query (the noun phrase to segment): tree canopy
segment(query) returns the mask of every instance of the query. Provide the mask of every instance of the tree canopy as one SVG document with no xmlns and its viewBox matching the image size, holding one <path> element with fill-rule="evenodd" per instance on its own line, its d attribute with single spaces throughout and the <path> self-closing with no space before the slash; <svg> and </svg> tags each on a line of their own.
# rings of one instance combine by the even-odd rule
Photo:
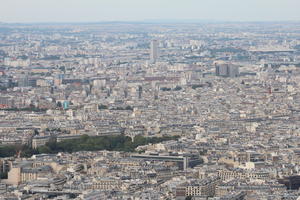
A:
<svg viewBox="0 0 300 200">
<path fill-rule="evenodd" d="M 102 150 L 115 151 L 134 152 L 137 147 L 142 145 L 159 143 L 165 141 L 178 139 L 179 136 L 150 137 L 139 136 L 135 136 L 132 141 L 132 138 L 124 135 L 110 136 L 94 136 L 82 135 L 80 138 L 67 140 L 58 142 L 54 139 L 45 144 L 47 145 L 40 146 L 36 149 L 32 149 L 32 148 L 26 145 L 21 146 L 17 145 L 12 145 L 0 146 L 0 157 L 11 157 L 16 156 L 18 152 L 21 152 L 20 157 L 30 157 L 35 154 L 49 153 L 49 154 L 61 152 L 69 152 L 69 153 L 81 151 L 98 151 Z"/>
</svg>

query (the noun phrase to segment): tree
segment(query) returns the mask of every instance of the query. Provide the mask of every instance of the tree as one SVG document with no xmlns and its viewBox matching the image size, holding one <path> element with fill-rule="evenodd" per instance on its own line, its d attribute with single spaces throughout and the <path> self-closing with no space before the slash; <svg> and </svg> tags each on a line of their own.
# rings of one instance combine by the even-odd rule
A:
<svg viewBox="0 0 300 200">
<path fill-rule="evenodd" d="M 36 129 L 34 129 L 34 135 L 36 135 L 34 136 L 39 135 L 39 131 Z"/>
<path fill-rule="evenodd" d="M 10 145 L 5 145 L 7 146 L 0 146 L 0 157 L 10 157 L 15 156 L 16 152 L 16 151 L 15 147 Z"/>
<path fill-rule="evenodd" d="M 57 107 L 61 108 L 62 106 L 62 104 L 59 100 L 56 105 L 57 105 Z"/>
<path fill-rule="evenodd" d="M 188 196 L 184 199 L 187 200 L 192 200 L 192 196 Z"/>
<path fill-rule="evenodd" d="M 182 87 L 180 86 L 176 86 L 174 89 L 174 91 L 178 91 L 182 89 Z"/>
<path fill-rule="evenodd" d="M 81 136 L 80 139 L 81 140 L 85 142 L 89 139 L 89 136 L 85 134 Z"/>
<path fill-rule="evenodd" d="M 36 149 L 33 149 L 26 145 L 24 145 L 21 152 L 20 156 L 23 157 L 29 158 L 30 157 L 33 155 L 38 153 Z"/>
<path fill-rule="evenodd" d="M 126 109 L 127 110 L 131 110 L 132 112 L 133 108 L 130 106 L 126 106 L 125 110 Z"/>
<path fill-rule="evenodd" d="M 171 91 L 171 88 L 163 87 L 160 89 L 163 91 Z"/>
<path fill-rule="evenodd" d="M 139 136 L 135 136 L 134 139 L 134 144 L 137 146 L 145 145 L 147 143 L 147 139 L 145 137 L 138 135 Z"/>
<path fill-rule="evenodd" d="M 201 84 L 195 84 L 197 85 L 192 85 L 192 89 L 196 89 L 200 87 L 203 87 L 205 85 Z"/>
<path fill-rule="evenodd" d="M 0 179 L 7 179 L 8 177 L 8 172 L 0 172 Z"/>
<path fill-rule="evenodd" d="M 57 143 L 55 138 L 51 138 L 49 141 L 49 142 L 46 143 L 46 145 L 50 150 L 51 151 L 55 151 L 57 148 Z"/>
<path fill-rule="evenodd" d="M 108 106 L 104 105 L 102 105 L 102 104 L 98 106 L 98 109 L 102 110 L 103 109 L 108 109 Z"/>
<path fill-rule="evenodd" d="M 158 143 L 164 141 L 177 139 L 178 136 L 169 137 L 171 136 L 158 137 L 153 137 L 149 138 L 141 136 L 135 136 L 134 141 L 129 137 L 124 135 L 110 136 L 92 136 L 84 135 L 79 138 L 75 139 L 60 141 L 62 142 L 57 142 L 55 138 L 51 138 L 51 140 L 44 145 L 34 149 L 26 145 L 14 145 L 0 146 L 0 157 L 10 157 L 14 156 L 19 152 L 21 157 L 30 157 L 35 154 L 40 154 L 44 153 L 48 154 L 50 153 L 67 152 L 90 151 L 95 151 L 104 150 L 115 151 L 134 152 L 136 148 L 141 145 L 145 145 L 151 143 Z"/>
<path fill-rule="evenodd" d="M 45 145 L 43 146 L 41 146 L 37 148 L 38 153 L 41 153 L 39 154 L 44 153 L 46 154 L 51 153 L 51 151 L 49 147 Z"/>
</svg>

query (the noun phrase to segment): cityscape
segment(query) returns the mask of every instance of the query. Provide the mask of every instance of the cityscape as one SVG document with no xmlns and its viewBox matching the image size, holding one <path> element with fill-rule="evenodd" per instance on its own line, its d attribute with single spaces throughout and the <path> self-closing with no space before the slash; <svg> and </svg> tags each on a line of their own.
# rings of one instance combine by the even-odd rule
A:
<svg viewBox="0 0 300 200">
<path fill-rule="evenodd" d="M 148 21 L 75 22 L 15 23 L 0 22 L 0 200 L 68 200 L 212 200 L 300 200 L 300 22 L 294 21 L 197 21 Z"/>
</svg>

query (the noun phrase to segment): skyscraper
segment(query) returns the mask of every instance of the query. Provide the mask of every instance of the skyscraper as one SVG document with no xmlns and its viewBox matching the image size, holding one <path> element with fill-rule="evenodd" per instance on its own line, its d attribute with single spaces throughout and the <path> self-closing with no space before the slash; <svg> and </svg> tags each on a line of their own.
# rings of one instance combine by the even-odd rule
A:
<svg viewBox="0 0 300 200">
<path fill-rule="evenodd" d="M 239 74 L 239 66 L 228 64 L 223 64 L 219 65 L 216 65 L 215 69 L 216 73 L 217 76 L 230 77 L 237 77 Z"/>
<path fill-rule="evenodd" d="M 138 86 L 138 95 L 140 100 L 142 97 L 142 93 L 143 91 L 142 86 Z"/>
<path fill-rule="evenodd" d="M 154 63 L 157 61 L 158 57 L 158 41 L 156 40 L 152 40 L 151 44 L 150 45 L 150 61 Z"/>
</svg>

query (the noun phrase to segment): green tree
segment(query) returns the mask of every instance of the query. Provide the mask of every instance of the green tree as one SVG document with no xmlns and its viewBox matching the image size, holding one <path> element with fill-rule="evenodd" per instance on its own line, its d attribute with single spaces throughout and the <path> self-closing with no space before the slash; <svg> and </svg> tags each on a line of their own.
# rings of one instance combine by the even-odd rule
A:
<svg viewBox="0 0 300 200">
<path fill-rule="evenodd" d="M 7 179 L 8 177 L 8 173 L 6 172 L 0 172 L 0 179 Z"/>
<path fill-rule="evenodd" d="M 176 86 L 174 89 L 174 91 L 178 91 L 182 89 L 182 87 L 180 86 Z"/>
<path fill-rule="evenodd" d="M 187 200 L 192 200 L 192 196 L 188 196 L 184 199 Z"/>
<path fill-rule="evenodd" d="M 80 139 L 80 140 L 85 142 L 89 140 L 87 139 L 91 138 L 87 135 L 85 134 L 81 136 Z"/>
<path fill-rule="evenodd" d="M 16 146 L 10 145 L 6 145 L 4 146 L 0 146 L 0 157 L 11 157 L 16 155 L 17 151 L 18 150 L 14 147 Z"/>
<path fill-rule="evenodd" d="M 126 106 L 125 110 L 126 109 L 127 110 L 131 110 L 132 112 L 133 108 L 130 106 Z"/>
<path fill-rule="evenodd" d="M 102 104 L 98 106 L 98 109 L 103 110 L 104 109 L 108 109 L 108 106 L 104 105 L 102 105 Z"/>
<path fill-rule="evenodd" d="M 161 88 L 160 89 L 160 90 L 165 91 L 171 91 L 171 88 L 163 87 Z"/>
<path fill-rule="evenodd" d="M 49 147 L 45 145 L 43 146 L 41 146 L 37 148 L 38 153 L 41 154 L 46 153 L 44 154 L 52 153 Z"/>
<path fill-rule="evenodd" d="M 61 108 L 62 106 L 62 104 L 59 100 L 59 102 L 57 102 L 56 106 L 57 104 L 57 107 Z"/>
</svg>

